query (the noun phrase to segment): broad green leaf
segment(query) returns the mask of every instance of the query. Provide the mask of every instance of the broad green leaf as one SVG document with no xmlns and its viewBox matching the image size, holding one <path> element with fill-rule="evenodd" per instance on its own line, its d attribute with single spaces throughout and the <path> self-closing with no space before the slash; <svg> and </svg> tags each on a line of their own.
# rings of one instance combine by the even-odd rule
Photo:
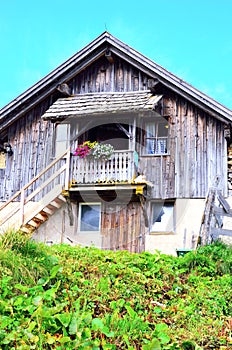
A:
<svg viewBox="0 0 232 350">
<path fill-rule="evenodd" d="M 76 334 L 78 329 L 76 328 L 78 328 L 78 324 L 76 315 L 73 315 L 73 316 L 69 325 L 69 331 L 68 331 L 70 335 Z"/>
<path fill-rule="evenodd" d="M 125 307 L 127 311 L 130 316 L 130 317 L 134 318 L 137 314 L 136 313 L 132 308 L 130 305 L 125 305 Z"/>
<path fill-rule="evenodd" d="M 34 298 L 33 297 L 32 303 L 36 306 L 37 306 L 41 303 L 43 298 L 41 298 L 43 297 L 39 295 L 37 296 Z"/>
<path fill-rule="evenodd" d="M 56 314 L 55 316 L 61 323 L 64 327 L 67 327 L 69 325 L 71 318 L 71 314 L 66 312 L 61 314 Z"/>
<path fill-rule="evenodd" d="M 159 350 L 163 349 L 161 347 L 161 345 L 158 339 L 155 338 L 155 340 L 154 338 L 150 344 L 144 345 L 142 346 L 142 350 Z"/>
<path fill-rule="evenodd" d="M 158 336 L 162 344 L 166 344 L 169 343 L 170 339 L 170 338 L 167 334 L 163 333 L 160 333 Z"/>
<path fill-rule="evenodd" d="M 17 298 L 14 302 L 14 306 L 17 306 L 23 304 L 23 303 L 25 299 L 21 296 L 17 297 Z"/>
<path fill-rule="evenodd" d="M 168 330 L 168 328 L 167 324 L 163 323 L 158 323 L 160 324 L 156 324 L 155 328 L 157 332 L 162 332 Z"/>
<path fill-rule="evenodd" d="M 19 284 L 17 284 L 14 286 L 17 290 L 18 288 L 21 292 L 26 293 L 29 289 L 29 287 Z"/>
<path fill-rule="evenodd" d="M 50 274 L 50 279 L 51 279 L 55 278 L 58 272 L 62 272 L 63 268 L 59 265 L 57 265 L 53 267 Z"/>
<path fill-rule="evenodd" d="M 101 330 L 103 334 L 107 336 L 108 337 L 113 337 L 114 336 L 114 332 L 110 332 L 109 328 L 106 326 L 104 326 Z"/>
<path fill-rule="evenodd" d="M 61 338 L 60 337 L 59 342 L 62 344 L 66 343 L 70 341 L 71 341 L 70 337 L 66 336 Z"/>
<path fill-rule="evenodd" d="M 98 318 L 94 318 L 92 321 L 92 329 L 96 331 L 98 330 L 102 330 L 104 326 L 104 324 L 102 320 Z"/>
<path fill-rule="evenodd" d="M 35 321 L 31 321 L 29 324 L 29 327 L 27 329 L 28 332 L 32 332 L 32 331 L 35 327 L 36 326 L 36 322 Z"/>
</svg>

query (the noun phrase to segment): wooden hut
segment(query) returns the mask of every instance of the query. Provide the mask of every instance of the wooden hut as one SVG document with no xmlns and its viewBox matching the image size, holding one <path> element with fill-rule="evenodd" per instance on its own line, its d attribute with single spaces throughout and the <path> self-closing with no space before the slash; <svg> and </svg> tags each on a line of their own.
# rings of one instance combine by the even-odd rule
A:
<svg viewBox="0 0 232 350">
<path fill-rule="evenodd" d="M 0 110 L 0 200 L 2 205 L 0 209 L 0 219 L 2 231 L 13 226 L 28 232 L 33 231 L 33 238 L 49 243 L 92 244 L 103 249 L 127 249 L 133 252 L 160 250 L 173 255 L 178 248 L 194 249 L 199 231 L 205 198 L 216 177 L 220 179 L 220 191 L 225 196 L 230 195 L 230 165 L 228 169 L 228 155 L 231 159 L 231 129 L 232 111 L 204 94 L 105 31 L 72 57 L 10 103 Z M 81 147 L 91 145 L 82 158 L 79 152 Z"/>
</svg>

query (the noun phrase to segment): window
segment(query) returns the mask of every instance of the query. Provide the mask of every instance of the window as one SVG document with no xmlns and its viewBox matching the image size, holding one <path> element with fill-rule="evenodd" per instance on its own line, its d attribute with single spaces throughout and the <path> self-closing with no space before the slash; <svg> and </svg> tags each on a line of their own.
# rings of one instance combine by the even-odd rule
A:
<svg viewBox="0 0 232 350">
<path fill-rule="evenodd" d="M 55 157 L 57 157 L 61 155 L 61 154 L 65 152 L 69 145 L 69 124 L 57 124 L 55 130 L 55 139 L 54 152 L 53 152 Z"/>
<path fill-rule="evenodd" d="M 160 117 L 155 120 L 146 122 L 146 126 L 145 127 L 146 131 L 145 140 L 145 154 L 153 154 L 157 155 L 166 154 L 168 150 L 168 146 L 167 142 L 168 138 L 168 123 L 165 119 Z"/>
<path fill-rule="evenodd" d="M 79 231 L 82 232 L 98 232 L 100 231 L 101 207 L 100 203 L 92 203 L 88 204 L 84 203 L 80 203 L 79 208 Z"/>
<path fill-rule="evenodd" d="M 174 226 L 174 202 L 172 201 L 156 201 L 151 203 L 151 231 L 156 232 L 171 232 L 175 231 Z"/>
</svg>

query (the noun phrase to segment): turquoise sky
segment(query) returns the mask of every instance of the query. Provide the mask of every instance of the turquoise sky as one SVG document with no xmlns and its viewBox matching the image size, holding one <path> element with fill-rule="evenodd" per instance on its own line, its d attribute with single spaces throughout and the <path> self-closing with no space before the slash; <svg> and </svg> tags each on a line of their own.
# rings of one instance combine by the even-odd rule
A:
<svg viewBox="0 0 232 350">
<path fill-rule="evenodd" d="M 0 42 L 1 54 L 0 77 L 0 108 L 11 101 L 99 35 L 106 30 L 119 39 L 210 96 L 226 106 L 232 110 L 232 0 L 162 0 L 107 1 L 51 0 L 42 0 L 36 1 L 20 0 L 0 1 Z"/>
</svg>

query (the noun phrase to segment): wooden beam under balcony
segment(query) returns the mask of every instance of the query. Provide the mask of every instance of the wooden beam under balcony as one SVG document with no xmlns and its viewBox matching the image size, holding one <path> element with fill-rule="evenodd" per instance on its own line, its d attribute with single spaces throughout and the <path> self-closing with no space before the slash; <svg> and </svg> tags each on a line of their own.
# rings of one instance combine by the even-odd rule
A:
<svg viewBox="0 0 232 350">
<path fill-rule="evenodd" d="M 147 183 L 141 184 L 126 183 L 120 184 L 83 184 L 70 188 L 69 193 L 70 199 L 76 201 L 81 201 L 90 202 L 102 200 L 106 202 L 123 203 L 129 203 L 130 201 L 139 202 L 139 195 L 147 195 Z"/>
<path fill-rule="evenodd" d="M 92 191 L 104 191 L 123 190 L 121 191 L 128 190 L 132 190 L 130 189 L 137 190 L 139 187 L 140 191 L 142 186 L 143 190 L 144 188 L 146 185 L 147 184 L 134 184 L 127 183 L 123 184 L 91 184 L 93 185 L 85 184 L 80 184 L 70 188 L 69 190 L 70 192 L 85 191 L 89 192 Z"/>
</svg>

